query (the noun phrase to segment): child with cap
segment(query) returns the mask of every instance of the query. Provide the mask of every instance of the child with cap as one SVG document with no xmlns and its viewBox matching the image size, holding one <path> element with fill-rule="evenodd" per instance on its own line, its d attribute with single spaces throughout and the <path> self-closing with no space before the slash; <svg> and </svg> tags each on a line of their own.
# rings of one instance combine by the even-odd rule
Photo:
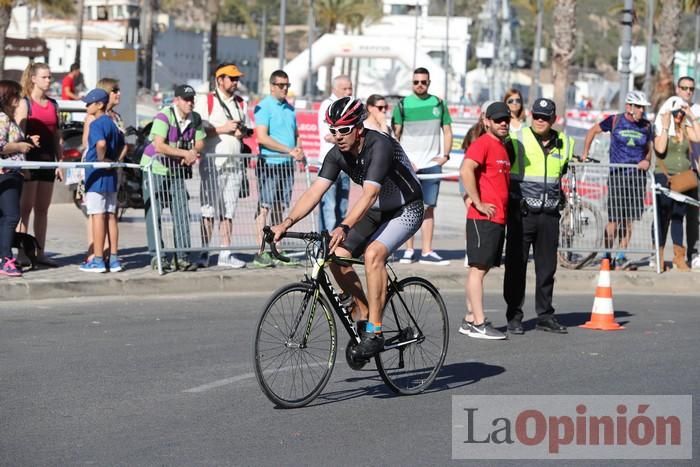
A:
<svg viewBox="0 0 700 467">
<path fill-rule="evenodd" d="M 118 226 L 116 215 L 117 201 L 117 172 L 115 168 L 86 168 L 85 175 L 86 201 L 87 212 L 90 217 L 93 231 L 95 256 L 89 261 L 80 266 L 81 271 L 102 273 L 107 271 L 116 272 L 121 271 L 122 267 L 117 256 Z M 112 120 L 105 112 L 109 99 L 109 94 L 103 89 L 97 88 L 90 91 L 82 100 L 86 104 L 87 114 L 95 118 L 89 125 L 88 148 L 85 158 L 85 162 L 117 162 L 119 156 L 124 144 L 123 134 L 119 130 Z M 104 248 L 105 239 L 109 234 L 110 252 L 108 263 L 100 255 Z"/>
</svg>

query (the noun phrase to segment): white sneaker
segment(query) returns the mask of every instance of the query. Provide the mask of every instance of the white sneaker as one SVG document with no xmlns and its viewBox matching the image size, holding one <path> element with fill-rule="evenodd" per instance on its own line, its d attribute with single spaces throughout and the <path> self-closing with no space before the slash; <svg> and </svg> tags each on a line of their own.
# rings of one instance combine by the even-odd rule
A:
<svg viewBox="0 0 700 467">
<path fill-rule="evenodd" d="M 465 268 L 469 268 L 470 267 L 469 264 L 468 258 L 465 254 L 464 262 L 464 266 Z"/>
<path fill-rule="evenodd" d="M 467 335 L 473 338 L 491 340 L 501 340 L 506 339 L 506 335 L 501 332 L 493 327 L 491 323 L 486 321 L 480 325 L 472 324 L 470 329 L 467 330 Z"/>
<path fill-rule="evenodd" d="M 406 249 L 402 257 L 399 262 L 401 264 L 410 264 L 415 262 L 417 258 L 416 257 L 415 251 L 412 249 Z"/>
<path fill-rule="evenodd" d="M 696 255 L 692 260 L 691 264 L 691 268 L 696 270 L 700 270 L 700 255 Z"/>
<path fill-rule="evenodd" d="M 246 262 L 238 258 L 231 252 L 227 250 L 223 250 L 219 253 L 219 257 L 217 265 L 220 266 L 231 267 L 229 268 L 238 269 L 246 267 Z"/>
<path fill-rule="evenodd" d="M 444 259 L 438 255 L 434 250 L 429 253 L 424 255 L 421 255 L 419 263 L 422 264 L 429 264 L 442 266 L 449 265 L 450 261 Z"/>
</svg>

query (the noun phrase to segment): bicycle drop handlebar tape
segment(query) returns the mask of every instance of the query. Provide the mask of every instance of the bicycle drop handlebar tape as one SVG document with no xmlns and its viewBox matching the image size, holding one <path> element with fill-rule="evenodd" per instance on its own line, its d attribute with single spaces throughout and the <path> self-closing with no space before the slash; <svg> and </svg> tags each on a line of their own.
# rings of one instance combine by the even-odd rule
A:
<svg viewBox="0 0 700 467">
<path fill-rule="evenodd" d="M 269 243 L 272 255 L 279 260 L 285 262 L 289 262 L 290 259 L 280 254 L 276 247 L 274 239 L 274 233 L 268 225 L 263 228 L 263 242 Z M 299 232 L 286 232 L 283 237 L 314 241 L 319 241 L 323 238 L 323 234 L 312 232 L 305 233 Z"/>
</svg>

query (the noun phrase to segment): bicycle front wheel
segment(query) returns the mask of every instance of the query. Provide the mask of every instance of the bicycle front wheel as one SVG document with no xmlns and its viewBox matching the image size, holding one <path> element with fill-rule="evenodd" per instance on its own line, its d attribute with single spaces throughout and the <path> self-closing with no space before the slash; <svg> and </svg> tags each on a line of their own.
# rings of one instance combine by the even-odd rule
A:
<svg viewBox="0 0 700 467">
<path fill-rule="evenodd" d="M 385 338 L 385 350 L 375 357 L 377 368 L 384 382 L 396 393 L 410 395 L 422 392 L 431 385 L 441 368 L 447 352 L 449 323 L 446 307 L 438 290 L 427 280 L 417 277 L 409 277 L 398 282 L 398 292 L 391 287 L 388 294 L 382 322 L 383 333 Z"/>
<path fill-rule="evenodd" d="M 258 323 L 254 341 L 254 365 L 256 378 L 264 394 L 275 404 L 284 408 L 295 408 L 305 406 L 319 395 L 329 380 L 335 361 L 337 348 L 336 329 L 331 309 L 325 298 L 306 283 L 294 283 L 281 288 L 275 292 L 266 305 Z"/>
<path fill-rule="evenodd" d="M 562 213 L 560 220 L 560 236 L 559 247 L 567 249 L 558 251 L 559 265 L 569 269 L 581 269 L 595 257 L 596 253 L 603 248 L 604 225 L 599 211 L 593 206 L 588 203 L 581 203 L 575 210 L 568 205 Z M 578 247 L 581 251 L 575 251 Z"/>
</svg>

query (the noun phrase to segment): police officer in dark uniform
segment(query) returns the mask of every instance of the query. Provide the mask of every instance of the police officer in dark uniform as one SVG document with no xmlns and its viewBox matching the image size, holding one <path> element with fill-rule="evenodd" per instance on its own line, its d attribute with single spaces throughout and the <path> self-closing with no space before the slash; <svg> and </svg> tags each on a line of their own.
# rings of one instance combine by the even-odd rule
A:
<svg viewBox="0 0 700 467">
<path fill-rule="evenodd" d="M 563 201 L 560 181 L 573 154 L 574 139 L 552 129 L 556 119 L 556 106 L 552 100 L 540 98 L 534 102 L 532 110 L 532 126 L 511 132 L 511 153 L 510 198 L 507 225 L 504 295 L 507 306 L 508 333 L 513 334 L 522 334 L 523 305 L 525 294 L 527 264 L 531 245 L 533 249 L 536 277 L 536 310 L 538 317 L 536 328 L 545 331 L 564 334 L 568 330 L 555 319 L 552 301 L 559 235 L 560 206 Z"/>
</svg>

